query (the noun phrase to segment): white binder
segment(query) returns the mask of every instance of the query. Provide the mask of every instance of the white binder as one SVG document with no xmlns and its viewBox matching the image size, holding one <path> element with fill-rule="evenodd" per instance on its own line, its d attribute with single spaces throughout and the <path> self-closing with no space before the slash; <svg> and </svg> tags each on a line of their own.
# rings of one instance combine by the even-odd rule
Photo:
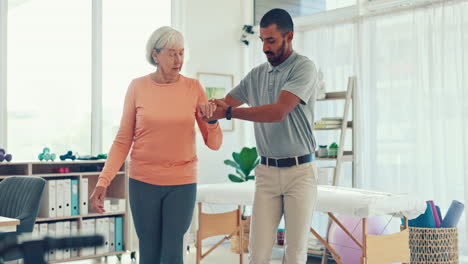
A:
<svg viewBox="0 0 468 264">
<path fill-rule="evenodd" d="M 64 216 L 71 216 L 71 179 L 67 179 L 63 180 L 63 199 L 64 213 L 63 211 Z"/>
<path fill-rule="evenodd" d="M 48 226 L 48 231 L 47 235 L 51 237 L 56 237 L 57 232 L 56 223 L 49 223 Z M 48 255 L 48 259 L 49 261 L 56 260 L 56 250 L 49 250 Z"/>
<path fill-rule="evenodd" d="M 70 230 L 71 236 L 74 236 L 79 235 L 78 228 L 78 221 L 71 221 L 70 224 Z M 77 248 L 73 248 L 72 250 L 71 248 L 71 257 L 78 257 L 78 253 L 79 253 Z"/>
<path fill-rule="evenodd" d="M 92 235 L 96 234 L 96 219 L 90 219 L 89 232 L 89 234 L 93 234 Z M 91 247 L 90 249 L 89 247 L 89 251 L 90 255 L 92 255 L 96 254 L 96 247 Z"/>
<path fill-rule="evenodd" d="M 88 213 L 88 179 L 83 177 L 83 178 L 80 179 L 80 198 L 79 196 L 80 204 L 80 214 L 83 215 L 87 215 Z"/>
<path fill-rule="evenodd" d="M 114 252 L 115 250 L 115 217 L 110 217 L 109 220 L 109 225 L 108 223 L 109 229 L 109 239 L 108 252 Z"/>
<path fill-rule="evenodd" d="M 46 223 L 37 224 L 39 225 L 39 237 L 44 237 L 48 235 L 48 224 Z"/>
<path fill-rule="evenodd" d="M 95 233 L 96 226 L 95 225 L 96 219 L 92 218 L 93 219 L 86 219 L 82 221 L 82 228 L 81 233 L 84 235 L 94 235 Z M 89 248 L 81 248 L 80 251 L 80 256 L 90 256 L 95 254 L 95 247 L 91 247 Z"/>
<path fill-rule="evenodd" d="M 64 222 L 62 221 L 60 221 L 55 223 L 56 231 L 55 237 L 60 238 L 61 238 L 65 235 L 63 235 L 64 231 Z M 56 249 L 55 252 L 55 260 L 59 260 L 63 259 L 63 249 Z"/>
<path fill-rule="evenodd" d="M 71 235 L 71 222 L 69 221 L 64 221 L 63 224 L 63 234 L 62 232 L 63 237 L 70 237 Z M 63 259 L 67 259 L 71 258 L 71 249 L 68 248 L 63 250 Z"/>
<path fill-rule="evenodd" d="M 56 216 L 59 217 L 63 217 L 64 215 L 64 210 L 63 206 L 64 198 L 64 180 L 56 180 L 56 208 L 57 213 Z"/>
<path fill-rule="evenodd" d="M 96 234 L 101 234 L 104 238 L 104 245 L 100 247 L 96 247 L 96 254 L 103 254 L 108 252 L 109 238 L 109 221 L 107 217 L 103 217 L 105 218 L 97 218 L 96 221 Z"/>
<path fill-rule="evenodd" d="M 46 183 L 41 201 L 39 212 L 39 216 L 42 217 L 55 217 L 57 216 L 56 211 L 56 181 L 54 180 L 47 180 Z"/>
<path fill-rule="evenodd" d="M 44 237 L 48 235 L 48 224 L 46 223 L 43 223 L 39 224 L 39 237 L 43 238 Z M 49 260 L 49 255 L 47 252 L 45 255 L 45 259 L 48 260 Z"/>
<path fill-rule="evenodd" d="M 39 237 L 39 224 L 34 224 L 33 230 L 31 235 L 33 236 L 31 237 L 35 239 Z"/>
</svg>

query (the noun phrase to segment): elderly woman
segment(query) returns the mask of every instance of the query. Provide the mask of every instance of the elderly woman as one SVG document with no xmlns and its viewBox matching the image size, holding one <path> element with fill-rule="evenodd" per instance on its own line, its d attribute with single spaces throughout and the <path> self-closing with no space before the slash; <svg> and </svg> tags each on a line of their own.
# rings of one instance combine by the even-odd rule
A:
<svg viewBox="0 0 468 264">
<path fill-rule="evenodd" d="M 194 123 L 197 122 L 205 143 L 210 149 L 218 150 L 222 142 L 222 133 L 217 122 L 206 123 L 201 117 L 211 116 L 216 106 L 208 101 L 203 89 L 198 81 L 184 76 L 180 74 L 184 59 L 184 43 L 182 34 L 170 27 L 161 27 L 154 32 L 147 43 L 147 60 L 156 67 L 156 71 L 145 76 L 135 79 L 130 83 L 125 100 L 123 114 L 119 130 L 110 150 L 107 161 L 91 197 L 93 208 L 100 213 L 104 212 L 103 203 L 107 188 L 125 160 L 130 149 L 132 147 L 131 155 L 129 187 L 130 204 L 135 227 L 139 240 L 140 264 L 153 264 L 162 263 L 179 264 L 183 263 L 183 237 L 190 224 L 195 203 L 197 178 L 196 173 L 197 162 Z"/>
</svg>

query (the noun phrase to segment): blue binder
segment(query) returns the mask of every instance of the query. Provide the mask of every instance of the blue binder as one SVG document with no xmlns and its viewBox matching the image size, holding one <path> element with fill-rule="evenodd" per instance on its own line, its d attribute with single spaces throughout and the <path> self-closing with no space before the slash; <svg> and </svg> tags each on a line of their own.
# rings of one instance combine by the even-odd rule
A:
<svg viewBox="0 0 468 264">
<path fill-rule="evenodd" d="M 79 215 L 79 186 L 78 179 L 71 179 L 71 214 L 72 216 Z"/>
<path fill-rule="evenodd" d="M 115 217 L 115 251 L 122 251 L 124 250 L 123 243 L 123 217 Z"/>
</svg>

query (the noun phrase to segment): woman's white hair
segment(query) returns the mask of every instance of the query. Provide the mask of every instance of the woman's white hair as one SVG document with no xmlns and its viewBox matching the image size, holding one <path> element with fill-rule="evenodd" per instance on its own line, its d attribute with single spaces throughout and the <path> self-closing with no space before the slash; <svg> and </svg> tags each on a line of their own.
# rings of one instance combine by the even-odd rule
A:
<svg viewBox="0 0 468 264">
<path fill-rule="evenodd" d="M 158 53 L 165 48 L 180 49 L 184 48 L 184 39 L 181 33 L 171 27 L 167 26 L 163 26 L 154 31 L 150 37 L 147 43 L 146 48 L 146 58 L 149 63 L 157 67 L 157 63 L 153 59 L 152 54 L 153 49 Z"/>
</svg>

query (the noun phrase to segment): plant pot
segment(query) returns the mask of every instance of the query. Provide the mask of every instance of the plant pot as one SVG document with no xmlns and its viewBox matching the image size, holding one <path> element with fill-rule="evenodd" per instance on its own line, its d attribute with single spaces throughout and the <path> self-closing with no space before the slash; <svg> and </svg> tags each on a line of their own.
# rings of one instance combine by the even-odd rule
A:
<svg viewBox="0 0 468 264">
<path fill-rule="evenodd" d="M 246 218 L 248 219 L 242 220 L 243 232 L 243 253 L 248 253 L 249 240 L 250 228 L 250 221 L 251 217 L 250 216 Z M 231 252 L 238 254 L 240 254 L 239 243 L 239 236 L 235 235 L 230 239 L 231 243 Z"/>
</svg>

